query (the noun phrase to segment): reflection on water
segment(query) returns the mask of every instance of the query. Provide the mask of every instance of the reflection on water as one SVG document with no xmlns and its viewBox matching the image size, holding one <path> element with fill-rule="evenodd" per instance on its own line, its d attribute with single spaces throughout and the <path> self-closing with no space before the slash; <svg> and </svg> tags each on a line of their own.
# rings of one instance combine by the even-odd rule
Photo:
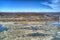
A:
<svg viewBox="0 0 60 40">
<path fill-rule="evenodd" d="M 4 25 L 0 24 L 0 32 L 4 31 L 5 29 L 7 32 L 8 28 L 2 26 Z"/>
<path fill-rule="evenodd" d="M 60 33 L 58 36 L 58 32 L 60 32 L 59 28 L 60 30 L 60 23 L 58 22 L 51 22 L 50 24 L 53 26 L 57 27 L 57 31 L 56 31 L 55 35 L 54 35 L 52 40 L 60 40 Z"/>
<path fill-rule="evenodd" d="M 60 23 L 58 22 L 50 22 L 50 25 L 58 27 L 60 26 Z"/>
</svg>

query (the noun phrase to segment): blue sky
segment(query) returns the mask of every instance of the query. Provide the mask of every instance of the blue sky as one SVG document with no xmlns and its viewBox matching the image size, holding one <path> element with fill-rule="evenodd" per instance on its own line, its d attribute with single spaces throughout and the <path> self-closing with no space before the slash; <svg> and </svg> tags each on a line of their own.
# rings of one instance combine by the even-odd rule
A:
<svg viewBox="0 0 60 40">
<path fill-rule="evenodd" d="M 60 12 L 60 0 L 0 0 L 0 12 Z"/>
</svg>

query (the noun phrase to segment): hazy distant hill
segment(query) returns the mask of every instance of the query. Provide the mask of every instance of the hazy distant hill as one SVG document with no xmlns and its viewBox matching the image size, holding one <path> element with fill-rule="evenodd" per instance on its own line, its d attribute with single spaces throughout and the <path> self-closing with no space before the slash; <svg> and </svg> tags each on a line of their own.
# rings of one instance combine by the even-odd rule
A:
<svg viewBox="0 0 60 40">
<path fill-rule="evenodd" d="M 60 12 L 55 12 L 57 13 L 51 12 L 44 12 L 46 13 L 42 12 L 41 13 L 35 12 L 15 12 L 17 13 L 13 12 L 1 12 L 0 15 L 0 22 L 1 20 L 4 21 L 4 20 L 11 21 L 48 21 L 46 20 L 51 21 L 55 21 L 59 20 Z"/>
</svg>

